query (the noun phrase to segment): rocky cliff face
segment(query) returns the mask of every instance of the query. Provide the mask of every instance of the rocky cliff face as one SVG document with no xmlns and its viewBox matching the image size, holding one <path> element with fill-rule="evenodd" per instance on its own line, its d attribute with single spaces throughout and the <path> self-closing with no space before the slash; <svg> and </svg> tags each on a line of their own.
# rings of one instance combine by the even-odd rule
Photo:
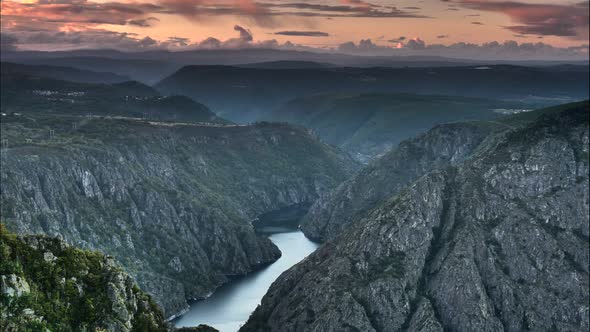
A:
<svg viewBox="0 0 590 332">
<path fill-rule="evenodd" d="M 264 212 L 299 203 L 313 201 L 321 193 L 333 187 L 351 173 L 355 164 L 336 150 L 317 141 L 304 130 L 282 125 L 261 124 L 250 126 L 210 126 L 93 118 L 9 116 L 2 119 L 2 216 L 10 229 L 20 233 L 39 233 L 62 236 L 68 242 L 84 248 L 97 249 L 114 256 L 162 306 L 170 316 L 186 307 L 186 299 L 205 297 L 232 275 L 241 275 L 274 261 L 281 253 L 269 240 L 256 236 L 249 221 Z"/>
<path fill-rule="evenodd" d="M 588 102 L 557 112 L 550 112 L 526 127 L 499 133 L 488 139 L 464 162 L 429 172 L 399 192 L 384 200 L 361 220 L 354 222 L 340 235 L 280 277 L 273 285 L 242 331 L 438 331 L 449 330 L 494 331 L 548 330 L 579 331 L 588 330 L 589 254 L 589 202 L 588 185 L 589 145 Z"/>
<path fill-rule="evenodd" d="M 0 252 L 2 260 L 0 264 L 1 291 L 0 296 L 0 320 L 3 331 L 130 331 L 167 331 L 168 329 L 161 311 L 150 298 L 136 286 L 133 280 L 116 265 L 112 257 L 106 257 L 98 253 L 76 249 L 58 239 L 41 236 L 18 236 L 6 232 L 2 227 L 0 231 Z"/>
<path fill-rule="evenodd" d="M 470 155 L 491 132 L 504 129 L 506 127 L 488 122 L 471 122 L 440 125 L 414 139 L 404 141 L 397 148 L 380 159 L 364 168 L 357 174 L 317 200 L 302 221 L 301 228 L 306 236 L 317 241 L 325 241 L 336 237 L 351 222 L 362 218 L 383 200 L 399 192 L 409 184 L 428 172 L 432 170 L 461 163 Z"/>
</svg>

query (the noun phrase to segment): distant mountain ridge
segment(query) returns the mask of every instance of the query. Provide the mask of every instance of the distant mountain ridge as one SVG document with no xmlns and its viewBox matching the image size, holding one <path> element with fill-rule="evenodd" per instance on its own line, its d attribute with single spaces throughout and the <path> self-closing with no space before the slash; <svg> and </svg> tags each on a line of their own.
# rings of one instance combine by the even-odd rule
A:
<svg viewBox="0 0 590 332">
<path fill-rule="evenodd" d="M 498 65 L 481 67 L 477 66 L 424 68 L 308 68 L 296 70 L 248 68 L 225 66 L 186 66 L 156 84 L 155 88 L 167 94 L 182 94 L 205 103 L 221 116 L 236 122 L 248 122 L 271 119 L 271 113 L 289 100 L 319 94 L 403 93 L 470 97 L 509 100 L 530 103 L 536 106 L 544 106 L 579 100 L 588 98 L 589 76 L 589 68 L 583 66 L 574 71 L 567 67 L 548 67 L 544 68 Z"/>
<path fill-rule="evenodd" d="M 563 64 L 579 64 L 588 65 L 588 60 L 535 60 L 523 61 L 516 60 L 470 59 L 453 58 L 438 56 L 373 56 L 353 55 L 330 52 L 315 52 L 299 50 L 285 50 L 258 48 L 246 48 L 242 49 L 207 49 L 180 51 L 155 50 L 132 52 L 125 52 L 107 49 L 94 49 L 46 52 L 38 51 L 11 51 L 3 50 L 2 54 L 3 60 L 16 58 L 27 59 L 38 59 L 76 57 L 98 57 L 116 59 L 162 60 L 167 59 L 172 62 L 183 64 L 208 65 L 214 64 L 231 65 L 253 63 L 283 61 L 301 61 L 325 63 L 330 63 L 337 66 L 369 67 L 374 66 L 400 66 L 404 64 L 411 66 L 431 67 L 447 64 L 454 66 L 462 65 L 497 64 L 531 65 L 533 66 Z"/>
<path fill-rule="evenodd" d="M 70 72 L 68 67 L 56 75 L 52 72 L 48 73 L 44 71 L 37 73 L 37 66 L 17 65 L 2 63 L 3 68 L 0 78 L 3 87 L 1 91 L 1 102 L 2 111 L 8 113 L 12 112 L 39 113 L 62 115 L 99 116 L 116 116 L 137 117 L 149 119 L 183 121 L 222 123 L 229 123 L 224 119 L 219 118 L 205 106 L 192 100 L 187 97 L 174 95 L 170 96 L 163 96 L 152 87 L 135 81 L 126 81 L 108 84 L 83 83 L 54 78 L 63 76 L 61 72 Z"/>
<path fill-rule="evenodd" d="M 97 71 L 115 73 L 146 84 L 154 84 L 164 77 L 179 69 L 183 65 L 169 62 L 165 60 L 156 60 L 116 58 L 109 56 L 66 54 L 61 55 L 50 53 L 44 53 L 39 56 L 24 56 L 19 53 L 13 57 L 9 56 L 3 56 L 1 61 L 7 61 L 27 65 L 43 65 L 67 67 L 82 70 Z"/>
<path fill-rule="evenodd" d="M 285 60 L 281 61 L 260 62 L 235 65 L 236 67 L 249 68 L 272 69 L 297 69 L 320 68 L 324 68 L 335 67 L 335 65 L 327 63 L 322 63 L 310 61 L 294 61 Z"/>
<path fill-rule="evenodd" d="M 404 140 L 426 131 L 437 124 L 480 119 L 491 119 L 501 116 L 501 111 L 514 112 L 525 110 L 531 107 L 523 103 L 451 96 L 400 94 L 326 94 L 293 99 L 271 113 L 270 118 L 274 121 L 293 123 L 313 129 L 326 142 L 339 146 L 361 161 L 367 162 L 384 154 Z"/>
<path fill-rule="evenodd" d="M 22 74 L 59 80 L 70 81 L 84 83 L 103 83 L 108 84 L 119 83 L 132 80 L 129 77 L 123 76 L 109 72 L 100 72 L 85 70 L 62 66 L 38 65 L 26 65 L 14 63 L 2 62 L 0 69 L 3 75 L 7 75 L 13 73 Z"/>
<path fill-rule="evenodd" d="M 260 63 L 302 62 L 328 64 L 338 67 L 419 67 L 466 66 L 475 65 L 496 65 L 501 64 L 527 66 L 549 66 L 565 64 L 588 66 L 589 61 L 540 61 L 480 60 L 457 59 L 434 56 L 362 56 L 328 53 L 253 48 L 237 50 L 197 50 L 174 52 L 166 51 L 125 52 L 101 49 L 95 50 L 82 50 L 47 52 L 31 51 L 2 51 L 2 61 L 8 61 L 27 64 L 38 64 L 66 66 L 89 70 L 97 70 L 118 73 L 148 84 L 153 84 L 186 65 L 242 65 L 251 66 Z"/>
</svg>

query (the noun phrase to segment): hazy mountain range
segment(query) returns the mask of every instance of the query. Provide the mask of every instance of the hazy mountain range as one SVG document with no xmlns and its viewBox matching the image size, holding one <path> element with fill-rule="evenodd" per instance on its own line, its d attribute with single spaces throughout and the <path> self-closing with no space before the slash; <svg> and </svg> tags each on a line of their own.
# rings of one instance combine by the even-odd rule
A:
<svg viewBox="0 0 590 332">
<path fill-rule="evenodd" d="M 245 65 L 249 67 L 268 67 L 268 62 L 273 67 L 292 67 L 292 63 L 306 63 L 315 68 L 320 64 L 339 67 L 433 67 L 502 64 L 533 66 L 547 66 L 567 64 L 576 65 L 588 65 L 588 61 L 514 61 L 455 59 L 436 56 L 361 56 L 332 53 L 324 53 L 270 49 L 253 49 L 200 50 L 171 52 L 162 50 L 138 52 L 124 52 L 113 50 L 81 50 L 46 52 L 38 51 L 18 51 L 2 50 L 1 57 L 2 61 L 30 64 L 42 64 L 66 66 L 83 69 L 118 73 L 143 82 L 152 84 L 186 65 Z"/>
<path fill-rule="evenodd" d="M 336 93 L 402 93 L 472 97 L 528 102 L 536 106 L 543 106 L 588 98 L 588 66 L 571 66 L 527 67 L 507 65 L 486 66 L 434 67 L 410 68 L 383 68 L 379 67 L 363 68 L 340 67 L 330 68 L 277 69 L 224 66 L 186 66 L 156 84 L 156 89 L 168 94 L 172 93 L 186 95 L 209 106 L 223 117 L 239 122 L 248 122 L 272 118 L 271 113 L 291 99 L 319 94 Z"/>
</svg>

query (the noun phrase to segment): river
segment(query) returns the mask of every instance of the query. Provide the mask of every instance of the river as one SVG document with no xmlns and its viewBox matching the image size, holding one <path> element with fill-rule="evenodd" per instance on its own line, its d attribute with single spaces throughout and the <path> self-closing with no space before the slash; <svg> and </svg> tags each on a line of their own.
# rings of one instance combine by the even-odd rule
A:
<svg viewBox="0 0 590 332">
<path fill-rule="evenodd" d="M 198 326 L 200 324 L 205 324 L 213 327 L 222 332 L 235 332 L 243 325 L 260 302 L 272 283 L 278 278 L 280 274 L 302 260 L 317 249 L 318 245 L 305 237 L 301 231 L 296 228 L 272 227 L 265 227 L 259 230 L 269 235 L 269 239 L 282 251 L 282 257 L 274 263 L 261 270 L 251 273 L 244 277 L 236 279 L 220 287 L 207 299 L 193 303 L 188 311 L 174 322 L 176 327 Z"/>
</svg>

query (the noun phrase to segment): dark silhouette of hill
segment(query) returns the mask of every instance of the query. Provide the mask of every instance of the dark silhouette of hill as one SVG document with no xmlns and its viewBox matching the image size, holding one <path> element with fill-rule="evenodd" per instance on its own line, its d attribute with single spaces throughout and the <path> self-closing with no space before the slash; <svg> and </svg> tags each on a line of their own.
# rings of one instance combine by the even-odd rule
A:
<svg viewBox="0 0 590 332">
<path fill-rule="evenodd" d="M 152 84 L 185 65 L 253 65 L 258 68 L 261 63 L 274 63 L 283 68 L 286 62 L 315 63 L 325 64 L 342 67 L 390 67 L 394 68 L 413 67 L 438 67 L 501 64 L 532 66 L 549 66 L 563 64 L 588 65 L 588 61 L 553 61 L 533 60 L 529 61 L 456 59 L 436 56 L 367 56 L 342 54 L 336 53 L 252 48 L 250 49 L 231 49 L 175 51 L 156 50 L 137 52 L 124 52 L 106 49 L 61 51 L 50 52 L 32 51 L 2 51 L 2 61 L 30 64 L 40 64 L 66 66 L 82 69 L 111 72 L 126 76 L 145 83 Z"/>
<path fill-rule="evenodd" d="M 291 99 L 317 94 L 338 93 L 397 93 L 430 94 L 524 101 L 539 107 L 588 98 L 588 66 L 527 67 L 507 65 L 491 65 L 485 66 L 443 67 L 429 68 L 360 68 L 340 67 L 334 68 L 274 69 L 246 68 L 227 66 L 188 66 L 184 67 L 155 85 L 158 90 L 167 93 L 183 94 L 208 105 L 219 114 L 233 121 L 246 122 L 267 119 L 271 111 Z"/>
<path fill-rule="evenodd" d="M 151 87 L 135 81 L 128 81 L 111 84 L 96 84 L 75 82 L 37 76 L 33 74 L 35 66 L 31 67 L 21 65 L 17 67 L 11 66 L 11 70 L 2 71 L 0 78 L 2 86 L 1 93 L 1 108 L 4 113 L 43 113 L 59 115 L 76 115 L 138 117 L 142 118 L 175 121 L 227 123 L 227 121 L 218 117 L 205 106 L 187 97 L 178 95 L 164 96 Z"/>
<path fill-rule="evenodd" d="M 69 81 L 85 83 L 108 83 L 106 84 L 118 83 L 131 80 L 129 77 L 116 74 L 109 72 L 99 72 L 62 66 L 40 65 L 28 65 L 6 62 L 1 62 L 1 70 L 3 74 L 9 74 L 13 73 L 20 74 L 28 74 L 28 75 L 48 78 Z"/>
</svg>

